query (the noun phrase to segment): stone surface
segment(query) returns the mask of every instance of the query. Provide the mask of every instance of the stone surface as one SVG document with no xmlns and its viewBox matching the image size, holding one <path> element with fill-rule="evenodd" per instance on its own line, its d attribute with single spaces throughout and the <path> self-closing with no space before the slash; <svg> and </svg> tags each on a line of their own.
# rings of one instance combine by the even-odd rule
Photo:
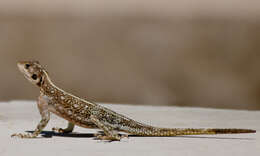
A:
<svg viewBox="0 0 260 156">
<path fill-rule="evenodd" d="M 26 139 L 10 138 L 11 134 L 34 130 L 40 118 L 35 101 L 12 101 L 10 102 L 0 102 L 0 127 L 1 131 L 0 136 L 0 156 L 27 155 L 38 156 L 61 155 L 65 156 L 78 155 L 105 155 L 109 156 L 124 155 L 174 155 L 208 155 L 212 156 L 227 155 L 246 156 L 244 155 L 256 156 L 260 154 L 260 137 L 259 133 L 253 134 L 213 135 L 186 136 L 172 137 L 134 137 L 126 138 L 119 142 L 107 142 L 94 140 L 93 134 L 97 131 L 76 127 L 74 133 L 62 136 L 51 132 L 51 128 L 55 126 L 65 127 L 67 122 L 53 115 L 49 123 L 40 137 L 36 139 Z M 260 111 L 244 111 L 228 110 L 180 107 L 163 107 L 141 106 L 102 104 L 107 107 L 140 121 L 157 126 L 166 127 L 184 127 L 202 128 L 206 127 L 229 128 L 248 128 L 260 131 Z"/>
</svg>

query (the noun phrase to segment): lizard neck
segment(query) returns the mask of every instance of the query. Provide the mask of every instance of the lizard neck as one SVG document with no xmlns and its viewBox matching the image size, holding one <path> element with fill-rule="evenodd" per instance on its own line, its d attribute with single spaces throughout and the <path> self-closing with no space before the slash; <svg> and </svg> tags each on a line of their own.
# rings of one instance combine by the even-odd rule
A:
<svg viewBox="0 0 260 156">
<path fill-rule="evenodd" d="M 40 87 L 40 92 L 46 95 L 51 96 L 55 96 L 55 93 L 56 95 L 59 90 L 60 92 L 60 89 L 55 85 L 54 84 L 51 80 L 47 73 L 45 71 L 44 76 L 44 78 L 42 83 Z"/>
<path fill-rule="evenodd" d="M 87 101 L 76 96 L 66 92 L 55 85 L 51 80 L 47 73 L 45 73 L 45 76 L 42 85 L 40 87 L 40 93 L 47 96 L 51 98 L 57 102 L 65 101 L 67 103 L 71 103 L 72 101 L 72 99 L 79 102 L 80 101 L 86 103 L 88 103 L 88 105 L 96 105 L 95 103 L 88 101 Z"/>
</svg>

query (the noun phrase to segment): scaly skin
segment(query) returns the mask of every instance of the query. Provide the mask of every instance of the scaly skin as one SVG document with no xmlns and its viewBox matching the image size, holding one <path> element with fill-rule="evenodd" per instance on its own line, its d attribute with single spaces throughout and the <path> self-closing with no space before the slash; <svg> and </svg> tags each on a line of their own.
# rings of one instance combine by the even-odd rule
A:
<svg viewBox="0 0 260 156">
<path fill-rule="evenodd" d="M 118 131 L 126 132 L 126 133 L 135 135 L 144 136 L 167 136 L 188 135 L 211 134 L 245 133 L 255 133 L 255 130 L 245 129 L 196 129 L 188 128 L 184 129 L 174 128 L 162 128 L 150 126 L 136 121 L 115 112 L 109 109 L 97 104 L 78 97 L 64 91 L 53 84 L 45 69 L 36 61 L 23 61 L 18 63 L 18 68 L 30 82 L 40 88 L 40 95 L 38 99 L 38 107 L 42 118 L 40 122 L 35 129 L 34 133 L 22 134 L 13 134 L 12 136 L 23 138 L 33 138 L 37 137 L 47 124 L 50 118 L 50 112 L 51 112 L 67 120 L 68 122 L 68 126 L 66 129 L 58 128 L 53 128 L 53 130 L 62 133 L 67 133 L 72 132 L 75 125 L 87 128 L 96 128 L 104 130 L 104 134 L 98 134 L 96 135 L 98 139 L 107 140 L 113 140 L 111 141 L 119 140 L 123 137 L 127 137 L 127 135 L 119 135 Z"/>
</svg>

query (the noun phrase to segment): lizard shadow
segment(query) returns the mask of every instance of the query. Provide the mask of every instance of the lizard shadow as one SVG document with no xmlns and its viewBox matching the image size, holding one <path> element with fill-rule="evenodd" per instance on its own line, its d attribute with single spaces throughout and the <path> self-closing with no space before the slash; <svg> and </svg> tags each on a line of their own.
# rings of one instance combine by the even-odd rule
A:
<svg viewBox="0 0 260 156">
<path fill-rule="evenodd" d="M 54 136 L 63 137 L 68 137 L 83 138 L 90 138 L 95 137 L 94 133 L 58 133 L 51 131 L 43 131 L 39 134 L 43 135 L 41 136 L 45 138 L 50 138 Z M 35 131 L 27 131 L 26 132 L 32 133 Z"/>
<path fill-rule="evenodd" d="M 42 131 L 40 134 L 45 138 L 50 138 L 54 136 L 63 137 L 83 138 L 94 138 L 95 140 L 95 133 L 58 133 L 51 131 Z M 234 140 L 255 140 L 255 138 L 250 138 L 228 137 L 224 137 L 206 136 L 173 136 L 176 138 L 181 138 L 204 139 L 217 139 Z M 128 137 L 158 137 L 156 136 L 144 136 L 132 135 L 128 135 Z M 100 134 L 103 134 L 103 132 L 101 131 L 97 132 Z M 26 132 L 32 133 L 35 131 L 27 131 Z M 166 137 L 168 136 L 164 136 L 162 137 Z"/>
</svg>

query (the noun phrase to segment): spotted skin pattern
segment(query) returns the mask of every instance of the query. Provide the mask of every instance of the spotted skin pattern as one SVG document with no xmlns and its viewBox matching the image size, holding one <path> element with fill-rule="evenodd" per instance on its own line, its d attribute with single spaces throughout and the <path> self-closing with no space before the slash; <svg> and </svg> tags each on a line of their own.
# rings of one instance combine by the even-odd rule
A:
<svg viewBox="0 0 260 156">
<path fill-rule="evenodd" d="M 255 130 L 245 129 L 198 129 L 188 128 L 184 129 L 176 128 L 161 128 L 148 125 L 138 122 L 127 117 L 117 113 L 109 109 L 97 104 L 78 97 L 66 92 L 53 84 L 46 70 L 42 67 L 38 61 L 22 61 L 17 63 L 19 69 L 28 80 L 33 84 L 39 87 L 40 91 L 40 95 L 38 99 L 38 108 L 42 118 L 38 125 L 33 133 L 23 134 L 20 133 L 11 135 L 21 138 L 36 138 L 45 127 L 50 119 L 50 112 L 51 112 L 62 118 L 68 121 L 68 125 L 65 129 L 54 127 L 53 130 L 60 133 L 68 133 L 72 132 L 75 125 L 86 128 L 100 129 L 104 131 L 104 134 L 97 134 L 96 137 L 103 140 L 119 141 L 122 137 L 127 137 L 127 135 L 119 135 L 119 131 L 125 132 L 129 134 L 141 136 L 166 136 L 189 135 L 212 134 L 244 133 L 255 133 Z"/>
</svg>

